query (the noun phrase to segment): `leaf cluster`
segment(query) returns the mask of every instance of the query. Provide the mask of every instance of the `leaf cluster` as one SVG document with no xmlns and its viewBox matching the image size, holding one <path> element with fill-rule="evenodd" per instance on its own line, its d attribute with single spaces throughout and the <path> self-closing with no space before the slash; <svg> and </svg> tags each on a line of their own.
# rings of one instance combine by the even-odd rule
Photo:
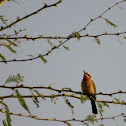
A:
<svg viewBox="0 0 126 126">
<path fill-rule="evenodd" d="M 28 113 L 31 114 L 29 109 L 25 101 L 19 91 L 16 89 L 15 92 L 16 95 L 19 101 L 19 102 L 24 109 L 27 110 Z"/>
<path fill-rule="evenodd" d="M 0 20 L 1 20 L 3 24 L 7 25 L 7 21 L 9 20 L 4 19 L 5 16 L 4 15 L 0 15 Z"/>
<path fill-rule="evenodd" d="M 5 84 L 10 83 L 16 83 L 17 85 L 22 83 L 23 82 L 23 78 L 25 77 L 21 76 L 18 72 L 17 75 L 10 75 L 5 82 Z"/>
<path fill-rule="evenodd" d="M 6 118 L 7 119 L 3 120 L 3 126 L 12 126 L 11 123 L 12 120 L 11 120 L 9 108 L 7 104 L 6 104 L 1 100 L 0 99 L 0 104 L 4 107 L 2 108 L 6 113 Z"/>
</svg>

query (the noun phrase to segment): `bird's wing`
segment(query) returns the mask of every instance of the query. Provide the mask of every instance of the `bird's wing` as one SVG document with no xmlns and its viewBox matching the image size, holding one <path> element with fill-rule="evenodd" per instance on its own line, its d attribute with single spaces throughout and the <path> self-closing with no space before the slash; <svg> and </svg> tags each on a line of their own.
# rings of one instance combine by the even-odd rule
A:
<svg viewBox="0 0 126 126">
<path fill-rule="evenodd" d="M 94 87 L 94 92 L 96 95 L 96 87 L 94 81 L 92 79 L 93 89 Z M 96 96 L 95 97 L 96 99 Z"/>
</svg>

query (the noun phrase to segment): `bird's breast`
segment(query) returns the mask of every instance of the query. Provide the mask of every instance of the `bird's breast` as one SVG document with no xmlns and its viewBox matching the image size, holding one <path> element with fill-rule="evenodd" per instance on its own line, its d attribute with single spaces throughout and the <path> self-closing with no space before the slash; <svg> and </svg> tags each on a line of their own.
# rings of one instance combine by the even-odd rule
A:
<svg viewBox="0 0 126 126">
<path fill-rule="evenodd" d="M 92 81 L 88 80 L 82 80 L 81 87 L 84 94 L 94 94 L 94 91 Z"/>
</svg>

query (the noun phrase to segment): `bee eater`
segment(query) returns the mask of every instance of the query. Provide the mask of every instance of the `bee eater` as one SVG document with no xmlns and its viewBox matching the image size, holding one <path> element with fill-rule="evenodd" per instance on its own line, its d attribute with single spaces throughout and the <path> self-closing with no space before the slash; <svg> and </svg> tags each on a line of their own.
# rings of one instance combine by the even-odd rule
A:
<svg viewBox="0 0 126 126">
<path fill-rule="evenodd" d="M 81 86 L 83 93 L 87 95 L 90 99 L 92 108 L 92 113 L 97 114 L 98 114 L 97 108 L 95 103 L 96 97 L 94 94 L 96 94 L 96 87 L 94 81 L 93 82 L 92 77 L 90 73 L 85 71 L 83 71 L 84 73 L 83 80 L 82 78 Z"/>
</svg>

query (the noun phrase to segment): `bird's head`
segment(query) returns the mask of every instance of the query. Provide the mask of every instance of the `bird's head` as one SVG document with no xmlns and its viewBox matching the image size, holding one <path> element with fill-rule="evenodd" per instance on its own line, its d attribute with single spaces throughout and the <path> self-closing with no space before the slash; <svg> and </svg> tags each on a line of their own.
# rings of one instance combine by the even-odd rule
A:
<svg viewBox="0 0 126 126">
<path fill-rule="evenodd" d="M 83 70 L 84 74 L 84 79 L 89 80 L 87 79 L 91 79 L 92 81 L 92 77 L 90 73 L 86 71 Z"/>
</svg>

